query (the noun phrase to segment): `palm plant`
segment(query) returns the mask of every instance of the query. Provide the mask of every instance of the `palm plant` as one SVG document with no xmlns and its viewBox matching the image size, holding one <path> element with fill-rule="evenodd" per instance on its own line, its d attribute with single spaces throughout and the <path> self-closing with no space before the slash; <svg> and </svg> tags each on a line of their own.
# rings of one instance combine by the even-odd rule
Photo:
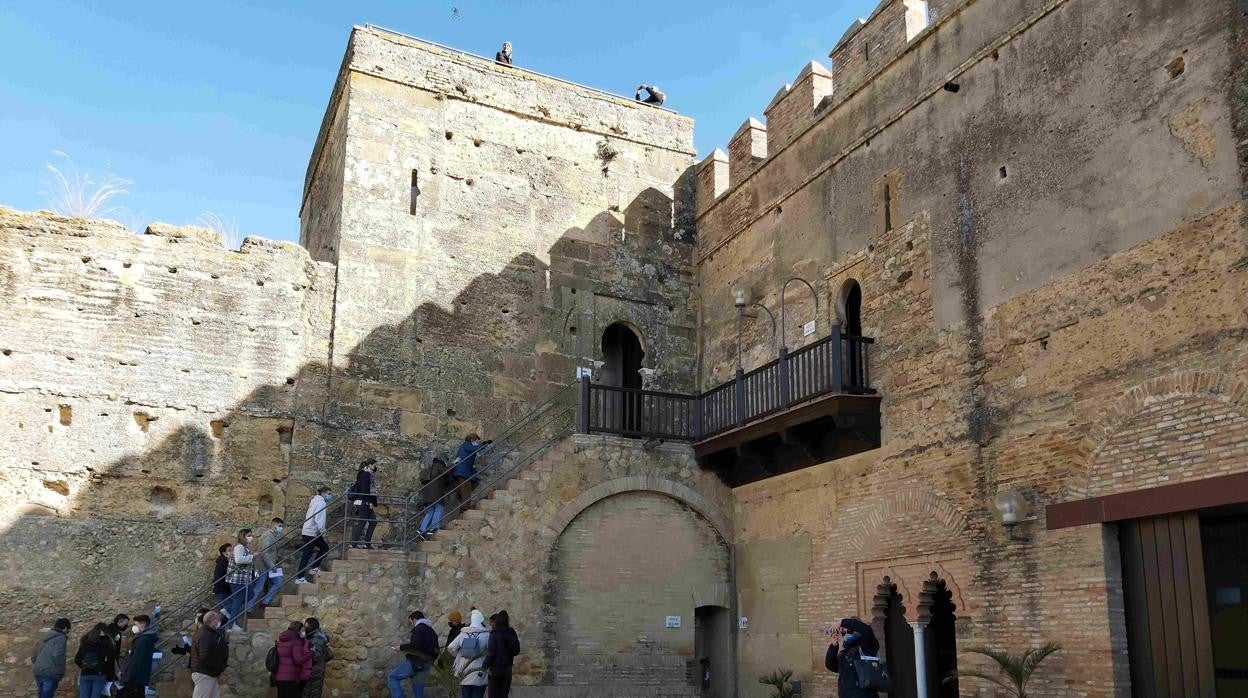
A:
<svg viewBox="0 0 1248 698">
<path fill-rule="evenodd" d="M 1007 652 L 980 648 L 969 649 L 971 653 L 981 654 L 993 660 L 997 665 L 997 672 L 990 673 L 973 670 L 958 670 L 959 676 L 985 680 L 1003 689 L 1016 698 L 1027 698 L 1026 688 L 1034 673 L 1045 659 L 1061 649 L 1057 643 L 1050 642 L 1038 648 L 1031 648 L 1018 655 L 1013 655 Z"/>
<path fill-rule="evenodd" d="M 769 686 L 773 688 L 770 698 L 791 698 L 796 695 L 790 680 L 794 672 L 791 670 L 776 670 L 771 673 L 758 679 L 759 683 Z"/>
<path fill-rule="evenodd" d="M 448 696 L 455 696 L 459 694 L 460 686 L 463 676 L 455 673 L 454 668 L 454 657 L 444 650 L 430 666 L 430 677 L 432 685 L 446 690 Z"/>
</svg>

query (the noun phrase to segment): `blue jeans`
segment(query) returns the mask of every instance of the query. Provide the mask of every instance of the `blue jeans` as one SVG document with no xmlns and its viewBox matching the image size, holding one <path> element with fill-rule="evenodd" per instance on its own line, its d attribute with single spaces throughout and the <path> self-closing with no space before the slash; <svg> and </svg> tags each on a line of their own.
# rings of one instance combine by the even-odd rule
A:
<svg viewBox="0 0 1248 698">
<path fill-rule="evenodd" d="M 405 698 L 405 691 L 402 684 L 403 681 L 410 678 L 412 685 L 412 695 L 416 698 L 424 698 L 425 692 L 425 682 L 429 672 L 428 668 L 418 673 L 414 671 L 410 659 L 405 657 L 400 663 L 388 676 L 388 684 L 391 698 Z"/>
<path fill-rule="evenodd" d="M 103 675 L 80 675 L 79 684 L 80 689 L 79 694 L 79 698 L 101 698 L 108 683 L 107 677 Z"/>
<path fill-rule="evenodd" d="M 229 613 L 232 621 L 237 622 L 245 613 L 247 605 L 247 598 L 249 595 L 251 584 L 240 584 L 230 583 L 231 590 L 232 592 L 227 602 L 229 609 Z"/>
<path fill-rule="evenodd" d="M 424 515 L 420 524 L 419 532 L 428 533 L 438 530 L 444 513 L 444 507 L 442 503 L 438 502 L 430 506 Z"/>
<path fill-rule="evenodd" d="M 258 601 L 262 598 L 267 580 L 267 571 L 262 573 L 253 581 L 251 590 L 248 593 L 249 599 L 248 612 L 256 606 Z"/>
<path fill-rule="evenodd" d="M 272 600 L 279 592 L 284 582 L 284 576 L 279 576 L 275 577 L 268 577 L 269 588 L 267 593 L 263 598 L 261 603 L 266 606 L 270 604 Z"/>
<path fill-rule="evenodd" d="M 221 592 L 212 592 L 217 602 L 217 606 L 225 615 L 229 616 L 229 609 L 231 604 L 227 602 L 228 594 Z"/>
<path fill-rule="evenodd" d="M 45 677 L 35 677 L 35 680 L 38 692 L 38 698 L 53 698 L 60 682 L 60 677 L 51 678 Z"/>
</svg>

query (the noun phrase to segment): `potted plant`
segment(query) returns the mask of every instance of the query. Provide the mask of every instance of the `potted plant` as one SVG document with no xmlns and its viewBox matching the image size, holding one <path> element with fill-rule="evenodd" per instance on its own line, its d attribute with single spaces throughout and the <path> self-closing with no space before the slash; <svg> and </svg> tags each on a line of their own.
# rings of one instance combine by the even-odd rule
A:
<svg viewBox="0 0 1248 698">
<path fill-rule="evenodd" d="M 769 674 L 758 679 L 759 683 L 772 687 L 772 692 L 770 698 L 793 698 L 796 694 L 790 680 L 794 672 L 791 670 L 775 670 Z"/>
<path fill-rule="evenodd" d="M 990 673 L 973 670 L 959 670 L 958 675 L 962 677 L 978 678 L 989 682 L 1003 689 L 1016 698 L 1027 698 L 1026 686 L 1039 666 L 1046 658 L 1060 650 L 1060 645 L 1050 642 L 1038 648 L 1031 648 L 1018 655 L 982 648 L 969 649 L 969 652 L 989 657 L 997 664 L 997 672 Z"/>
</svg>

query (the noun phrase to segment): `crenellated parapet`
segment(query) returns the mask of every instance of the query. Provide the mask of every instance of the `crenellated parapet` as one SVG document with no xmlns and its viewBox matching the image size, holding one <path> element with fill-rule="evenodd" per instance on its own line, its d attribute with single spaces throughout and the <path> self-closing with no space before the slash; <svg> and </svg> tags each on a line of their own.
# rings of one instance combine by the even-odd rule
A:
<svg viewBox="0 0 1248 698">
<path fill-rule="evenodd" d="M 791 85 L 777 93 L 765 110 L 769 140 L 768 145 L 768 155 L 776 153 L 813 120 L 822 101 L 833 93 L 833 74 L 818 62 L 812 61 L 804 67 Z"/>
<path fill-rule="evenodd" d="M 769 159 L 783 150 L 825 114 L 852 95 L 923 36 L 938 18 L 949 16 L 968 0 L 883 0 L 868 18 L 854 20 L 830 51 L 831 69 L 818 61 L 812 61 L 802 68 L 792 83 L 783 85 L 764 109 L 765 122 L 748 118 L 729 140 L 727 162 L 723 164 L 710 155 L 699 167 L 698 212 L 706 211 L 721 194 L 745 181 Z M 722 176 L 726 185 L 709 188 L 703 187 L 703 169 L 713 164 L 716 178 Z"/>
<path fill-rule="evenodd" d="M 768 155 L 768 134 L 767 127 L 757 119 L 750 117 L 742 124 L 729 142 L 728 167 L 730 186 L 734 186 L 751 173 Z"/>
<path fill-rule="evenodd" d="M 697 189 L 695 201 L 696 209 L 699 215 L 713 204 L 715 200 L 729 188 L 729 156 L 717 148 L 697 165 L 696 174 L 696 181 Z"/>
</svg>

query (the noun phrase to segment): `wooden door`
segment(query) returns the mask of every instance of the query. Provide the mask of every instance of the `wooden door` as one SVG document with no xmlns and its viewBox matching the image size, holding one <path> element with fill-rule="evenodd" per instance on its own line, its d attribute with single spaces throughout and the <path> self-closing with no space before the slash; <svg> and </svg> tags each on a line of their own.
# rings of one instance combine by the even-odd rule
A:
<svg viewBox="0 0 1248 698">
<path fill-rule="evenodd" d="M 1215 690 L 1211 635 L 1206 595 L 1199 517 L 1194 511 L 1169 516 L 1123 521 L 1119 527 L 1133 696 L 1141 698 L 1214 698 Z"/>
</svg>

